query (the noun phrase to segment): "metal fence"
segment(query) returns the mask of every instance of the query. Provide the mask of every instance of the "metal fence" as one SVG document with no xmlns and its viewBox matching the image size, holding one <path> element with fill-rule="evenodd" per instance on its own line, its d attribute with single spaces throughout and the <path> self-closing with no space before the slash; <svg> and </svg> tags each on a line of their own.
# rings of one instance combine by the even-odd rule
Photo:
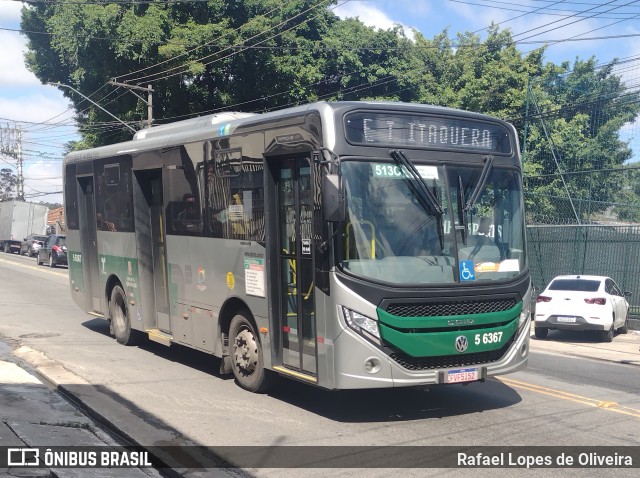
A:
<svg viewBox="0 0 640 478">
<path fill-rule="evenodd" d="M 604 275 L 613 277 L 622 289 L 633 293 L 628 299 L 632 307 L 631 313 L 635 316 L 640 315 L 640 225 L 626 226 L 584 225 L 529 225 L 527 229 L 528 235 L 529 259 L 533 282 L 541 291 L 554 276 L 565 274 L 588 275 Z"/>
</svg>

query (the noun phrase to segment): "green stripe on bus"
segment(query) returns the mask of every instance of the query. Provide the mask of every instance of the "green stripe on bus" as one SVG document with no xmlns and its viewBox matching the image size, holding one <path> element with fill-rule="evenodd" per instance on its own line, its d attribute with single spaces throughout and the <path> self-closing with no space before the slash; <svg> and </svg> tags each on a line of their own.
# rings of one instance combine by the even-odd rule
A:
<svg viewBox="0 0 640 478">
<path fill-rule="evenodd" d="M 460 331 L 455 330 L 444 332 L 406 333 L 393 329 L 381 324 L 380 329 L 381 337 L 387 342 L 405 353 L 414 357 L 424 357 L 454 355 L 459 355 L 497 350 L 503 347 L 511 338 L 517 330 L 519 321 L 517 317 L 507 324 L 499 327 Z M 456 339 L 461 336 L 467 337 L 468 348 L 462 352 L 456 350 Z"/>
</svg>

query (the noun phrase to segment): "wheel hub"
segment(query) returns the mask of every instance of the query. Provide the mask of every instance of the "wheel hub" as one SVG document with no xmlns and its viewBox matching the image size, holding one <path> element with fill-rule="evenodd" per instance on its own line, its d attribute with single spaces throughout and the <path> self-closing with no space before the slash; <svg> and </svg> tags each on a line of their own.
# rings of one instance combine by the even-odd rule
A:
<svg viewBox="0 0 640 478">
<path fill-rule="evenodd" d="M 251 331 L 244 329 L 238 333 L 235 339 L 233 354 L 235 366 L 246 375 L 253 373 L 256 367 L 258 359 L 257 346 L 255 339 Z"/>
</svg>

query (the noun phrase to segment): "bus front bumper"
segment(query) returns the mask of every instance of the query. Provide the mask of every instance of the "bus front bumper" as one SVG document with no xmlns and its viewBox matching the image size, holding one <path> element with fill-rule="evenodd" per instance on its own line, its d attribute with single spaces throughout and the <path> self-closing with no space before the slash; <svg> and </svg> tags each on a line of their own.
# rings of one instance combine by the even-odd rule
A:
<svg viewBox="0 0 640 478">
<path fill-rule="evenodd" d="M 526 367 L 529 353 L 529 339 L 530 321 L 528 317 L 525 323 L 519 329 L 515 338 L 502 357 L 492 362 L 451 368 L 446 367 L 421 370 L 411 370 L 403 366 L 362 337 L 349 329 L 345 329 L 335 341 L 333 345 L 336 368 L 335 373 L 335 383 L 329 388 L 340 389 L 355 389 L 401 387 L 417 387 L 441 384 L 475 381 L 493 376 L 515 372 Z"/>
</svg>

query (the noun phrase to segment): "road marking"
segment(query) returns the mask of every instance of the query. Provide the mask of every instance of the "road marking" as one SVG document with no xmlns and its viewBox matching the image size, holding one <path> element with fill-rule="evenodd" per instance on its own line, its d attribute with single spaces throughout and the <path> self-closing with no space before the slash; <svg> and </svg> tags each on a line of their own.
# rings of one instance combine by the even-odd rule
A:
<svg viewBox="0 0 640 478">
<path fill-rule="evenodd" d="M 617 402 L 611 401 L 604 401 L 567 392 L 525 382 L 503 377 L 495 378 L 509 386 L 547 395 L 585 405 L 638 418 L 640 418 L 640 410 L 624 406 L 620 406 Z"/>
<path fill-rule="evenodd" d="M 0 263 L 4 263 L 13 265 L 18 266 L 29 269 L 39 271 L 58 276 L 63 277 L 68 277 L 68 273 L 56 272 L 52 271 L 51 268 L 47 269 L 42 266 L 34 266 L 21 263 L 0 258 Z"/>
</svg>

